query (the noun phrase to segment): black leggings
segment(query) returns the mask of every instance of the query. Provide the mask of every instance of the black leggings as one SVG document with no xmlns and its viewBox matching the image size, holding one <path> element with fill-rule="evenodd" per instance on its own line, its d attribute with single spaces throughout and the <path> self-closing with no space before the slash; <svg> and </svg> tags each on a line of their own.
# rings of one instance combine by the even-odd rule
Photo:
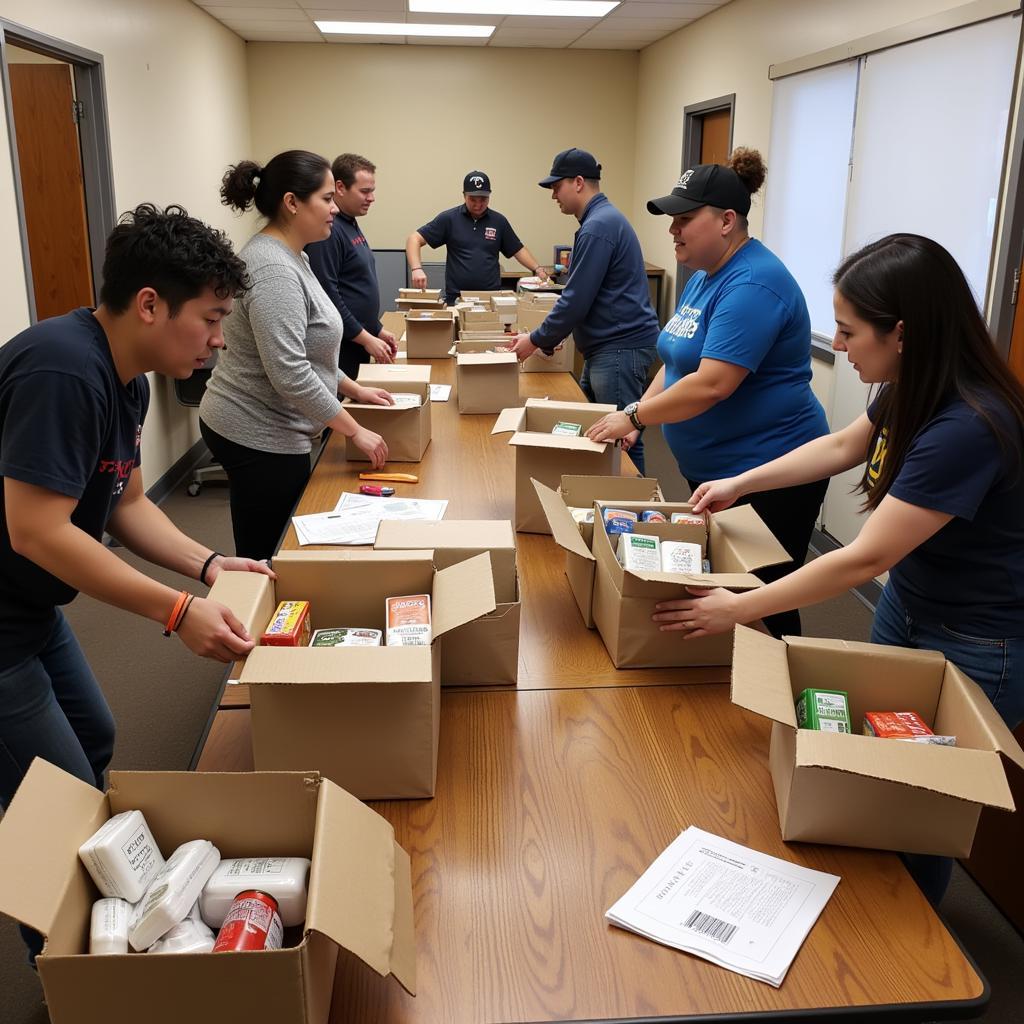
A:
<svg viewBox="0 0 1024 1024">
<path fill-rule="evenodd" d="M 750 504 L 789 554 L 792 561 L 758 570 L 753 574 L 767 584 L 787 575 L 803 565 L 812 533 L 828 484 L 828 479 L 807 484 L 747 495 L 735 504 Z M 764 617 L 765 625 L 775 637 L 801 635 L 801 620 L 797 609 Z M 695 491 L 700 482 L 689 480 L 690 488 Z"/>
<path fill-rule="evenodd" d="M 225 470 L 230 486 L 230 507 L 236 555 L 256 559 L 270 558 L 275 552 L 311 473 L 309 454 L 281 454 L 255 450 L 236 443 L 222 436 L 200 420 L 201 434 L 211 453 Z"/>
</svg>

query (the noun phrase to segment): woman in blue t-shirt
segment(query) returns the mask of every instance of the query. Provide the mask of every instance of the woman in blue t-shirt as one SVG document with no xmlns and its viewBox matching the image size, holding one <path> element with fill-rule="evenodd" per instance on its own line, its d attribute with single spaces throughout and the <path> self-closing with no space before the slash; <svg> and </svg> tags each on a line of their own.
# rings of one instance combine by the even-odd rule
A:
<svg viewBox="0 0 1024 1024">
<path fill-rule="evenodd" d="M 747 232 L 747 218 L 752 196 L 764 181 L 765 169 L 759 152 L 741 148 L 734 151 L 728 166 L 702 164 L 684 173 L 670 195 L 647 203 L 651 213 L 669 215 L 677 262 L 696 272 L 686 285 L 676 312 L 659 336 L 657 350 L 664 365 L 640 400 L 598 422 L 586 434 L 598 442 L 622 437 L 628 449 L 643 427 L 660 424 L 670 449 L 693 490 L 706 480 L 736 475 L 784 454 L 829 432 L 825 413 L 810 388 L 810 322 L 805 300 L 795 280 L 778 258 Z M 748 493 L 744 496 L 786 549 L 792 561 L 757 572 L 768 583 L 801 566 L 828 483 L 814 480 L 768 493 Z M 764 620 L 775 636 L 800 634 L 799 612 L 789 609 Z"/>
<path fill-rule="evenodd" d="M 930 239 L 908 234 L 887 236 L 847 258 L 835 274 L 836 351 L 845 353 L 863 382 L 885 385 L 865 413 L 845 429 L 813 441 L 783 457 L 729 479 L 706 482 L 694 495 L 697 510 L 721 510 L 751 491 L 765 491 L 831 476 L 865 463 L 861 486 L 870 515 L 853 543 L 821 557 L 779 582 L 742 595 L 723 590 L 693 591 L 692 598 L 661 603 L 654 617 L 664 629 L 678 629 L 693 637 L 716 633 L 779 611 L 824 600 L 890 571 L 876 614 L 871 639 L 877 643 L 938 650 L 981 686 L 1011 730 L 1024 719 L 1024 389 L 998 354 L 963 273 L 948 252 Z"/>
</svg>

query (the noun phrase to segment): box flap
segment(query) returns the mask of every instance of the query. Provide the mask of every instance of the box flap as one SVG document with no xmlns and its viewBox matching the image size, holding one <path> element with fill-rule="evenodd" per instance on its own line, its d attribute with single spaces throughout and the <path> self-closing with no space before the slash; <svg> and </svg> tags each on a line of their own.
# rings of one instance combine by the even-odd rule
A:
<svg viewBox="0 0 1024 1024">
<path fill-rule="evenodd" d="M 730 696 L 733 703 L 757 714 L 795 729 L 797 723 L 792 695 L 785 642 L 747 626 L 737 625 L 734 632 L 733 659 Z"/>
<path fill-rule="evenodd" d="M 490 556 L 485 552 L 437 572 L 434 577 L 432 604 L 433 636 L 438 637 L 454 628 L 494 611 L 496 606 Z"/>
<path fill-rule="evenodd" d="M 361 384 L 371 385 L 390 386 L 396 383 L 417 382 L 429 384 L 431 379 L 431 369 L 430 365 L 405 364 L 384 364 L 369 363 L 360 365 L 357 377 L 357 381 Z"/>
<path fill-rule="evenodd" d="M 518 357 L 512 352 L 462 352 L 457 355 L 456 359 L 458 366 L 473 366 L 518 363 Z"/>
<path fill-rule="evenodd" d="M 909 786 L 992 807 L 1013 811 L 1014 804 L 1000 758 L 995 752 L 878 739 L 874 737 L 830 733 L 798 728 L 796 740 L 796 766 L 830 769 Z"/>
<path fill-rule="evenodd" d="M 575 507 L 589 507 L 596 500 L 614 501 L 623 500 L 661 503 L 664 499 L 660 483 L 656 478 L 620 476 L 602 476 L 562 475 L 560 489 L 565 504 Z"/>
<path fill-rule="evenodd" d="M 251 635 L 258 637 L 273 614 L 276 607 L 273 580 L 263 574 L 240 571 L 221 571 L 208 594 L 209 598 L 227 606 L 242 622 Z"/>
<path fill-rule="evenodd" d="M 0 911 L 48 936 L 51 934 L 69 887 L 86 876 L 78 857 L 78 848 L 108 817 L 107 800 L 104 794 L 41 758 L 34 758 L 0 823 Z"/>
<path fill-rule="evenodd" d="M 507 432 L 514 432 L 518 431 L 525 418 L 525 410 L 521 407 L 503 409 L 498 415 L 491 432 L 492 435 Z"/>
<path fill-rule="evenodd" d="M 538 448 L 582 452 L 589 452 L 600 453 L 606 451 L 609 442 L 596 443 L 583 436 L 529 432 L 517 432 L 509 439 L 509 444 L 516 447 Z"/>
<path fill-rule="evenodd" d="M 1024 770 L 1024 752 L 982 689 L 951 662 L 947 661 L 942 696 L 940 700 L 940 712 L 947 696 L 947 687 L 955 686 L 959 688 L 964 698 L 970 705 L 973 712 L 971 726 L 983 734 L 971 745 L 982 746 L 997 751 Z M 958 714 L 954 720 L 962 720 L 963 714 Z"/>
<path fill-rule="evenodd" d="M 684 586 L 711 588 L 723 588 L 737 590 L 750 590 L 764 585 L 759 578 L 749 573 L 692 574 L 657 572 L 644 572 L 625 570 L 624 576 L 631 576 L 644 581 L 677 584 Z"/>
<path fill-rule="evenodd" d="M 249 655 L 239 678 L 240 683 L 251 685 L 304 685 L 358 683 L 369 681 L 400 683 L 428 683 L 432 680 L 431 662 L 423 647 L 389 647 L 381 645 L 332 648 L 257 646 Z"/>
<path fill-rule="evenodd" d="M 572 515 L 562 498 L 558 493 L 532 477 L 531 482 L 536 492 L 555 541 L 563 549 L 590 561 L 595 561 L 594 556 L 585 543 L 577 523 L 573 520 Z"/>
<path fill-rule="evenodd" d="M 572 412 L 580 411 L 594 413 L 610 413 L 616 411 L 616 406 L 612 404 L 593 403 L 585 401 L 581 402 L 573 402 L 540 398 L 528 398 L 525 404 L 526 408 L 536 407 L 561 410 Z"/>
<path fill-rule="evenodd" d="M 717 564 L 724 562 L 727 570 L 750 572 L 756 569 L 789 561 L 790 556 L 750 505 L 739 505 L 711 515 L 712 556 Z"/>
<path fill-rule="evenodd" d="M 382 520 L 379 525 L 374 549 L 485 549 L 506 548 L 514 551 L 516 547 L 515 536 L 510 520 L 451 520 L 429 521 L 403 520 Z"/>
<path fill-rule="evenodd" d="M 310 876 L 307 927 L 318 931 L 351 952 L 383 977 L 392 973 L 409 993 L 415 992 L 415 950 L 408 918 L 411 907 L 411 882 L 407 881 L 408 861 L 395 842 L 393 828 L 384 818 L 329 780 L 322 779 L 317 810 L 316 845 Z M 399 885 L 410 890 L 396 898 Z"/>
</svg>

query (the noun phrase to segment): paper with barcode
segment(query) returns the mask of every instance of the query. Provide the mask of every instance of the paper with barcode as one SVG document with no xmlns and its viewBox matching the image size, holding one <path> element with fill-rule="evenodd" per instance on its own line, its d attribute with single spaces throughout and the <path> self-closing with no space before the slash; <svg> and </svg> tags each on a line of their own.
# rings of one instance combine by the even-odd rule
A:
<svg viewBox="0 0 1024 1024">
<path fill-rule="evenodd" d="M 615 925 L 708 960 L 736 972 L 779 987 L 799 949 L 837 885 L 839 877 L 774 858 L 691 826 L 679 835 L 620 900 L 604 916 Z"/>
</svg>

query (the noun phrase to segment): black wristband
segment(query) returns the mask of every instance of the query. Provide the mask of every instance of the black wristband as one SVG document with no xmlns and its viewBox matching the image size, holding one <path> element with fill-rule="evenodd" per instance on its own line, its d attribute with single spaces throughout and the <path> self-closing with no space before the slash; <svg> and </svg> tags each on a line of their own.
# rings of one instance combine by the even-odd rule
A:
<svg viewBox="0 0 1024 1024">
<path fill-rule="evenodd" d="M 219 552 L 214 551 L 205 561 L 201 569 L 198 579 L 202 584 L 206 585 L 206 574 L 214 559 L 218 557 L 225 557 Z"/>
</svg>

